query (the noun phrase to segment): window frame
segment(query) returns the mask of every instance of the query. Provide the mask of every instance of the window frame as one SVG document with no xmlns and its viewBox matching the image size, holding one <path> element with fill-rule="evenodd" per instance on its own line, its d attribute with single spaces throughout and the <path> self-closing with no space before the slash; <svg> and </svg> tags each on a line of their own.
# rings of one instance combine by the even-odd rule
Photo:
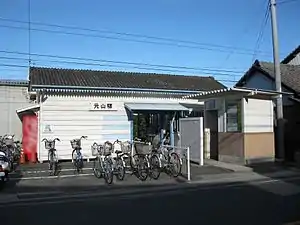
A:
<svg viewBox="0 0 300 225">
<path fill-rule="evenodd" d="M 233 133 L 238 133 L 242 132 L 242 100 L 238 100 L 234 99 L 236 100 L 226 100 L 225 104 L 226 122 L 226 132 Z M 233 109 L 233 112 L 229 112 L 232 111 Z"/>
</svg>

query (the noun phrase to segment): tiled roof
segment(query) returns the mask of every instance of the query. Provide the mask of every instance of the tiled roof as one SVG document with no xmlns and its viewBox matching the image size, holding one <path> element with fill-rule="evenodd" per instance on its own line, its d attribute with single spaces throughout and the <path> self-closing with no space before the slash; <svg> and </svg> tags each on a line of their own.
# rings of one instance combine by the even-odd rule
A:
<svg viewBox="0 0 300 225">
<path fill-rule="evenodd" d="M 296 91 L 296 92 L 300 92 L 300 66 L 295 65 L 281 64 L 281 79 L 283 84 Z M 261 68 L 271 76 L 274 78 L 275 78 L 274 69 L 274 65 L 273 63 L 265 62 L 260 62 L 260 64 Z"/>
<path fill-rule="evenodd" d="M 0 85 L 5 86 L 28 86 L 28 82 L 29 83 L 27 80 L 23 80 L 7 79 L 0 79 Z"/>
<path fill-rule="evenodd" d="M 102 71 L 85 70 L 65 69 L 51 68 L 35 67 L 31 67 L 29 77 L 31 86 L 33 87 L 37 85 L 42 86 L 76 87 L 105 88 L 131 88 L 152 89 L 175 90 L 205 91 L 210 90 L 224 88 L 224 86 L 212 77 L 189 76 L 185 76 L 161 74 L 146 73 L 124 72 Z"/>
<path fill-rule="evenodd" d="M 296 49 L 289 54 L 285 59 L 283 59 L 281 63 L 286 64 L 290 62 L 296 55 L 300 53 L 300 44 Z"/>
<path fill-rule="evenodd" d="M 296 92 L 300 92 L 300 66 L 297 65 L 281 64 L 281 76 L 282 84 Z M 239 80 L 235 86 L 242 86 L 242 83 L 246 81 L 251 74 L 253 74 L 254 69 L 255 70 L 259 70 L 265 74 L 273 79 L 275 79 L 274 66 L 274 64 L 269 62 L 261 62 L 257 60 L 255 62 L 245 75 Z"/>
</svg>

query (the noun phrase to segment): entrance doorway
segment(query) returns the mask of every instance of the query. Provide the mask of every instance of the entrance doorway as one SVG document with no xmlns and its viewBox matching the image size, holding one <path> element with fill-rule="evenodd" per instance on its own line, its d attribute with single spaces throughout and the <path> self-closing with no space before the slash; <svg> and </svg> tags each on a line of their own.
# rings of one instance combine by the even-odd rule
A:
<svg viewBox="0 0 300 225">
<path fill-rule="evenodd" d="M 207 110 L 205 113 L 205 128 L 211 129 L 210 130 L 210 158 L 215 160 L 219 160 L 219 155 L 218 142 L 219 144 L 218 135 L 218 111 L 216 110 Z"/>
</svg>

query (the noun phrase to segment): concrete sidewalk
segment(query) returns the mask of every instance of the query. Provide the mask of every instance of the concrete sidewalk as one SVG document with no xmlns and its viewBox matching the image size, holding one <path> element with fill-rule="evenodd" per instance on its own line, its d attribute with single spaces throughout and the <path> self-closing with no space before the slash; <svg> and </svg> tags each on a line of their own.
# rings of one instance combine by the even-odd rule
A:
<svg viewBox="0 0 300 225">
<path fill-rule="evenodd" d="M 240 165 L 229 163 L 218 161 L 211 159 L 205 159 L 204 162 L 205 165 L 208 165 L 224 169 L 230 170 L 234 172 L 252 172 L 253 170 L 252 168 Z"/>
</svg>

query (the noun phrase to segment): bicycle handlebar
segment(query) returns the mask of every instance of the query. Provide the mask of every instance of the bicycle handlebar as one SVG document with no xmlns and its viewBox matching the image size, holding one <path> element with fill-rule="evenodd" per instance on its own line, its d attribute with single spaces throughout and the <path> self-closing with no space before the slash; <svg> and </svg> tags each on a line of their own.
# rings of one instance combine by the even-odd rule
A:
<svg viewBox="0 0 300 225">
<path fill-rule="evenodd" d="M 81 139 L 87 139 L 87 136 L 81 136 L 80 140 Z"/>
<path fill-rule="evenodd" d="M 60 139 L 58 138 L 52 139 L 54 140 L 43 138 L 41 142 L 45 142 L 44 141 L 48 142 L 52 142 L 59 141 L 60 143 Z"/>
<path fill-rule="evenodd" d="M 13 139 L 15 135 L 13 134 L 14 135 L 6 134 L 3 136 L 2 135 L 2 139 L 4 139 L 10 136 L 11 136 L 12 140 Z"/>
<path fill-rule="evenodd" d="M 117 140 L 113 142 L 113 146 L 116 142 L 117 143 L 121 144 L 122 142 L 117 139 Z"/>
</svg>

